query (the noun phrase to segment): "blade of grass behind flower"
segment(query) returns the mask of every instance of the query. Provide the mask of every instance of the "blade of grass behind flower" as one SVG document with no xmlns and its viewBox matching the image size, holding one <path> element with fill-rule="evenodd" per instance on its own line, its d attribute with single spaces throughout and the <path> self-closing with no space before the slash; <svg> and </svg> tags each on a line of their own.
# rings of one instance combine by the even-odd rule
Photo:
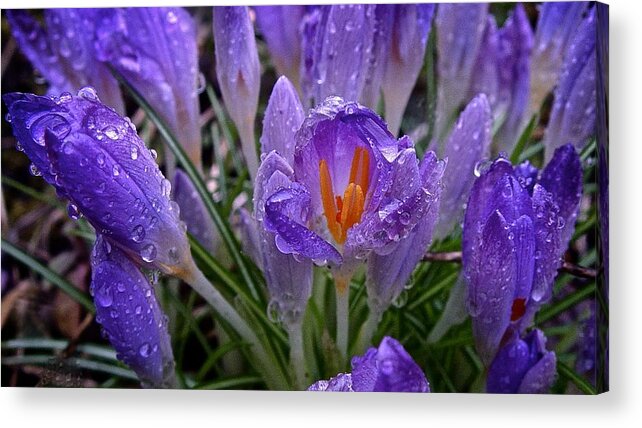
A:
<svg viewBox="0 0 642 428">
<path fill-rule="evenodd" d="M 517 143 L 514 148 L 511 154 L 510 159 L 511 163 L 515 165 L 515 164 L 519 163 L 521 157 L 524 151 L 527 146 L 533 132 L 539 121 L 539 115 L 535 114 L 531 119 L 524 130 L 519 138 Z"/>
</svg>

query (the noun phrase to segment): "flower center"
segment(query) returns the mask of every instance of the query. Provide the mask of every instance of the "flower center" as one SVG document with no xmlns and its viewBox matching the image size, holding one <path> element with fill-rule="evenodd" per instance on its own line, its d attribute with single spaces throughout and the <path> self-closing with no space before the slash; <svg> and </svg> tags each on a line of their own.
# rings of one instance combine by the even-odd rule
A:
<svg viewBox="0 0 642 428">
<path fill-rule="evenodd" d="M 328 228 L 334 239 L 339 244 L 343 244 L 347 236 L 347 232 L 352 226 L 360 221 L 363 213 L 369 182 L 369 171 L 370 157 L 368 152 L 365 148 L 357 147 L 354 153 L 351 165 L 349 181 L 342 197 L 334 194 L 332 180 L 327 163 L 324 159 L 319 162 L 321 197 Z"/>
</svg>

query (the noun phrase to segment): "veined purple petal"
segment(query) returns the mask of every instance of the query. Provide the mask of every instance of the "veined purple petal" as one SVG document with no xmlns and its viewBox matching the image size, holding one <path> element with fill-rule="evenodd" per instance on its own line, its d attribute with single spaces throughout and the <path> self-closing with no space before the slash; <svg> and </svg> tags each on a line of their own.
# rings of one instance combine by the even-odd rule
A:
<svg viewBox="0 0 642 428">
<path fill-rule="evenodd" d="M 541 330 L 533 330 L 522 340 L 516 334 L 500 349 L 489 369 L 487 380 L 487 393 L 521 393 L 525 394 L 544 393 L 548 392 L 555 379 L 556 371 L 556 358 L 554 353 L 545 349 L 546 339 Z"/>
<path fill-rule="evenodd" d="M 400 4 L 394 6 L 394 22 L 392 28 L 392 41 L 382 85 L 386 111 L 385 116 L 393 135 L 397 134 L 401 124 L 401 120 L 413 88 L 423 65 L 427 41 L 435 8 L 434 4 Z M 370 107 L 375 108 L 376 104 Z"/>
<path fill-rule="evenodd" d="M 26 94 L 11 94 L 5 99 L 13 102 L 9 110 L 21 111 L 12 121 L 18 139 L 23 147 L 39 145 L 43 148 L 25 152 L 34 161 L 40 162 L 46 159 L 50 166 L 47 168 L 59 193 L 70 201 L 73 208 L 83 214 L 99 233 L 106 236 L 134 258 L 171 274 L 178 274 L 190 258 L 190 251 L 183 226 L 178 217 L 178 206 L 169 200 L 171 185 L 162 175 L 151 153 L 137 135 L 131 122 L 100 102 L 93 88 L 83 88 L 76 97 L 66 93 L 56 100 Z"/>
<path fill-rule="evenodd" d="M 123 9 L 102 9 L 98 12 L 96 27 L 96 47 L 100 57 L 121 73 L 133 87 L 137 89 L 158 112 L 184 147 L 194 165 L 200 166 L 201 150 L 199 119 L 199 107 L 197 94 L 198 80 L 198 67 L 195 23 L 187 11 L 181 8 L 125 8 Z"/>
<path fill-rule="evenodd" d="M 117 357 L 135 371 L 143 386 L 156 388 L 175 386 L 174 369 L 174 362 L 166 318 L 159 305 L 152 287 L 148 280 L 135 264 L 115 245 L 110 244 L 110 240 L 98 235 L 92 254 L 92 280 L 90 290 L 96 306 L 96 320 L 102 327 L 104 334 L 117 352 Z"/>
<path fill-rule="evenodd" d="M 264 115 L 263 124 L 263 132 L 260 139 L 261 143 L 261 153 L 268 153 L 274 150 L 278 153 L 286 160 L 288 164 L 293 165 L 294 161 L 295 135 L 303 122 L 305 115 L 301 103 L 294 87 L 286 77 L 282 76 L 278 80 L 274 86 Z"/>
<path fill-rule="evenodd" d="M 522 4 L 517 4 L 512 14 L 498 32 L 499 43 L 498 66 L 498 71 L 500 82 L 500 90 L 506 93 L 509 102 L 503 123 L 496 136 L 499 151 L 511 151 L 516 143 L 522 128 L 522 124 L 530 119 L 526 114 L 528 106 L 530 91 L 530 62 L 534 39 L 534 35 Z"/>
<path fill-rule="evenodd" d="M 517 259 L 514 241 L 510 237 L 511 232 L 509 224 L 499 211 L 495 211 L 484 225 L 480 238 L 481 245 L 477 259 L 478 263 L 473 265 L 466 263 L 464 267 L 466 276 L 469 282 L 468 303 L 469 312 L 473 320 L 473 333 L 477 350 L 486 365 L 490 363 L 495 355 L 505 332 L 510 322 L 510 315 L 516 285 L 517 271 Z"/>
<path fill-rule="evenodd" d="M 363 356 L 355 356 L 352 360 L 352 373 L 342 374 L 327 381 L 320 381 L 312 385 L 308 390 L 313 391 L 352 392 L 430 392 L 429 384 L 423 372 L 399 342 L 386 335 L 381 342 L 378 348 L 369 348 Z"/>
<path fill-rule="evenodd" d="M 275 233 L 275 243 L 281 253 L 298 255 L 308 258 L 318 263 L 324 264 L 330 262 L 341 265 L 342 257 L 335 248 L 306 226 L 309 220 L 310 195 L 303 186 L 293 183 L 289 188 L 280 190 L 270 196 L 266 202 L 264 224 L 267 231 Z"/>
<path fill-rule="evenodd" d="M 563 59 L 570 43 L 575 34 L 589 3 L 590 2 L 544 2 L 541 7 L 536 28 L 530 80 L 530 104 L 527 117 L 531 116 L 540 109 L 545 98 L 557 83 L 561 72 Z"/>
<path fill-rule="evenodd" d="M 473 70 L 487 20 L 488 3 L 448 4 L 438 4 L 435 22 L 435 29 L 437 37 L 437 51 L 438 55 L 437 70 L 438 85 L 436 122 L 435 127 L 437 136 L 441 135 L 449 124 L 460 105 L 466 102 L 466 97 Z"/>
<path fill-rule="evenodd" d="M 319 103 L 329 96 L 338 96 L 350 100 L 359 100 L 365 84 L 369 66 L 369 61 L 374 38 L 375 24 L 375 9 L 373 5 L 332 5 L 321 7 L 317 18 L 307 24 L 307 29 L 303 29 L 305 61 L 313 61 L 306 66 L 309 81 L 303 87 L 306 103 L 313 99 L 313 106 Z"/>
<path fill-rule="evenodd" d="M 367 269 L 366 284 L 368 291 L 369 304 L 372 310 L 378 313 L 383 312 L 402 291 L 414 269 L 426 251 L 432 239 L 433 230 L 440 211 L 440 197 L 442 192 L 441 177 L 444 172 L 443 166 L 439 163 L 433 153 L 429 152 L 424 159 L 420 174 L 424 177 L 424 190 L 432 195 L 433 199 L 424 212 L 423 217 L 419 219 L 415 226 L 406 237 L 397 243 L 389 254 L 379 255 L 376 251 L 370 254 L 367 261 Z"/>
<path fill-rule="evenodd" d="M 445 169 L 443 181 L 444 188 L 441 201 L 440 219 L 436 231 L 436 237 L 442 238 L 452 231 L 453 227 L 461 222 L 464 204 L 473 185 L 475 165 L 488 156 L 491 142 L 491 128 L 492 120 L 489 102 L 485 94 L 480 94 L 472 100 L 461 114 L 457 122 L 453 127 L 444 147 L 444 157 L 448 159 L 449 167 Z"/>
<path fill-rule="evenodd" d="M 103 102 L 120 112 L 124 112 L 123 102 L 118 84 L 109 71 L 98 59 L 94 47 L 94 25 L 96 10 L 92 9 L 44 9 L 45 25 L 44 29 L 26 10 L 9 10 L 7 15 L 14 36 L 23 52 L 49 83 L 49 93 L 56 95 L 66 91 L 74 92 L 85 86 L 92 86 L 103 95 Z"/>
<path fill-rule="evenodd" d="M 173 200 L 177 203 L 180 208 L 180 218 L 185 222 L 188 232 L 193 235 L 202 246 L 212 254 L 216 252 L 220 242 L 219 234 L 215 224 L 212 221 L 204 202 L 200 197 L 194 185 L 185 172 L 179 169 L 175 171 L 173 190 Z"/>
<path fill-rule="evenodd" d="M 372 50 L 369 59 L 369 64 L 364 87 L 359 102 L 376 110 L 380 100 L 382 88 L 382 83 L 390 57 L 392 44 L 392 36 L 395 19 L 395 11 L 396 5 L 384 4 L 380 4 L 375 6 L 375 17 Z"/>
<path fill-rule="evenodd" d="M 543 170 L 539 182 L 548 192 L 552 193 L 553 198 L 559 209 L 559 217 L 557 220 L 557 227 L 563 229 L 561 233 L 562 237 L 560 242 L 563 247 L 559 251 L 564 251 L 570 239 L 574 229 L 583 187 L 583 173 L 580 158 L 575 148 L 571 145 L 567 144 L 556 149 L 551 160 Z"/>
<path fill-rule="evenodd" d="M 550 159 L 555 148 L 569 143 L 580 149 L 595 132 L 596 78 L 596 29 L 595 8 L 592 8 L 579 26 L 566 53 L 559 82 L 554 92 L 555 98 L 549 122 L 544 138 L 546 149 L 546 158 Z"/>
<path fill-rule="evenodd" d="M 298 88 L 301 57 L 301 44 L 300 27 L 307 7 L 300 5 L 286 5 L 284 6 L 255 6 L 256 20 L 259 30 L 266 42 L 271 58 L 275 65 L 278 74 L 287 76 L 296 88 Z"/>
</svg>

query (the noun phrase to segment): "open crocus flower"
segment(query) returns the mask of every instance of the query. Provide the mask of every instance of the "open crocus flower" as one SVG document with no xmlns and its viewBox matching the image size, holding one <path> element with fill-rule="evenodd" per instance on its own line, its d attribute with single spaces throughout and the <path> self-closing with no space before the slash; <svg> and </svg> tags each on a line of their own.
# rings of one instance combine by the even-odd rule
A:
<svg viewBox="0 0 642 428">
<path fill-rule="evenodd" d="M 430 392 L 429 384 L 423 372 L 399 342 L 392 338 L 385 336 L 381 342 L 378 348 L 369 348 L 363 356 L 355 356 L 352 360 L 352 373 L 341 373 L 329 380 L 320 380 L 309 387 L 307 391 L 346 392 L 412 392 L 423 393 Z"/>
<path fill-rule="evenodd" d="M 421 162 L 417 158 L 412 142 L 407 136 L 397 140 L 392 136 L 379 116 L 361 105 L 335 97 L 329 97 L 319 106 L 310 112 L 297 134 L 292 170 L 285 185 L 271 195 L 267 195 L 265 204 L 266 226 L 276 234 L 276 241 L 281 251 L 321 262 L 328 262 L 341 267 L 343 273 L 351 274 L 356 260 L 363 259 L 371 250 L 386 255 L 423 219 L 428 209 L 438 198 L 437 187 L 445 164 L 430 151 Z M 277 155 L 286 166 L 285 156 L 275 154 L 264 159 L 263 163 L 274 162 Z"/>
<path fill-rule="evenodd" d="M 539 394 L 548 392 L 556 377 L 556 356 L 554 352 L 546 350 L 546 338 L 540 330 L 533 330 L 522 339 L 515 334 L 501 348 L 489 368 L 487 379 L 487 392 L 494 393 L 512 394 L 516 393 L 525 394 Z"/>
<path fill-rule="evenodd" d="M 498 158 L 474 183 L 466 209 L 463 233 L 463 268 L 468 284 L 468 308 L 472 318 L 473 330 L 477 349 L 486 364 L 491 362 L 509 326 L 521 332 L 528 327 L 540 305 L 550 299 L 554 280 L 573 231 L 582 192 L 582 169 L 579 157 L 572 145 L 566 145 L 557 150 L 552 160 L 539 175 L 537 169 L 528 163 L 514 167 L 506 159 Z"/>
<path fill-rule="evenodd" d="M 91 293 L 95 302 L 97 322 L 101 324 L 104 334 L 117 352 L 117 357 L 135 371 L 143 386 L 158 388 L 175 386 L 174 361 L 168 329 L 167 318 L 161 309 L 152 286 L 147 278 L 127 255 L 99 234 L 91 256 L 92 272 Z"/>
</svg>

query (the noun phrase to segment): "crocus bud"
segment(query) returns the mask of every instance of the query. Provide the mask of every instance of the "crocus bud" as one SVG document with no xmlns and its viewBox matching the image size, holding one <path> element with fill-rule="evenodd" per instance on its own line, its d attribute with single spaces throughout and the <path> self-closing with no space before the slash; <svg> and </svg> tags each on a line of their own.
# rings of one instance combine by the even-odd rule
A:
<svg viewBox="0 0 642 428">
<path fill-rule="evenodd" d="M 180 276 L 193 266 L 184 225 L 179 219 L 178 205 L 169 199 L 171 184 L 164 178 L 155 161 L 155 153 L 146 148 L 129 119 L 121 117 L 112 109 L 102 104 L 92 88 L 82 88 L 76 97 L 64 92 L 58 99 L 18 93 L 7 94 L 3 98 L 8 108 L 15 135 L 18 143 L 45 179 L 57 189 L 59 195 L 68 199 L 70 216 L 76 218 L 82 214 L 101 235 L 142 265 Z"/>
<path fill-rule="evenodd" d="M 195 23 L 187 11 L 181 8 L 123 8 L 100 9 L 96 19 L 96 47 L 100 58 L 116 69 L 158 112 L 185 150 L 193 163 L 199 168 L 201 167 L 201 138 L 200 134 L 198 94 L 199 79 Z"/>
<path fill-rule="evenodd" d="M 388 58 L 382 85 L 385 107 L 385 118 L 393 135 L 397 134 L 401 124 L 401 120 L 410 96 L 423 65 L 427 41 L 435 8 L 434 4 L 405 4 L 401 5 L 384 5 L 394 16 L 390 37 L 392 38 L 391 49 L 387 54 Z"/>
<path fill-rule="evenodd" d="M 304 95 L 304 104 L 318 105 L 328 96 L 337 96 L 350 100 L 360 100 L 368 75 L 375 28 L 375 5 L 331 5 L 315 10 L 303 23 L 303 43 L 304 59 L 302 81 L 302 87 Z"/>
<path fill-rule="evenodd" d="M 551 92 L 558 81 L 562 68 L 562 63 L 565 55 L 587 8 L 589 2 L 545 2 L 541 4 L 535 33 L 534 48 L 531 62 L 530 87 L 530 100 L 527 118 L 539 111 L 547 95 Z"/>
<path fill-rule="evenodd" d="M 596 99 L 596 25 L 595 8 L 592 8 L 579 26 L 566 53 L 559 82 L 554 92 L 554 102 L 549 122 L 544 137 L 544 142 L 546 149 L 546 158 L 550 159 L 555 149 L 563 144 L 572 143 L 576 148 L 581 149 L 591 136 L 595 135 Z"/>
<path fill-rule="evenodd" d="M 188 232 L 207 250 L 212 254 L 216 252 L 220 242 L 220 236 L 216 227 L 211 218 L 203 201 L 200 197 L 194 185 L 186 173 L 179 169 L 175 170 L 174 183 L 172 187 L 173 193 L 173 200 L 177 203 L 180 208 L 180 219 L 185 222 Z"/>
<path fill-rule="evenodd" d="M 564 252 L 572 234 L 581 196 L 582 172 L 579 157 L 571 145 L 566 145 L 558 150 L 552 160 L 538 176 L 529 165 L 515 168 L 505 159 L 499 158 L 474 182 L 466 208 L 462 241 L 464 274 L 468 283 L 468 307 L 473 323 L 473 333 L 478 351 L 486 365 L 491 362 L 509 326 L 521 333 L 529 326 L 540 305 L 550 299 L 554 280 Z"/>
<path fill-rule="evenodd" d="M 136 373 L 144 387 L 159 388 L 175 387 L 174 361 L 167 323 L 167 318 L 163 313 L 156 298 L 153 288 L 146 277 L 124 252 L 98 234 L 91 257 L 92 271 L 92 278 L 90 290 L 94 300 L 96 309 L 96 320 L 102 327 L 104 334 L 117 352 L 117 357 Z"/>
<path fill-rule="evenodd" d="M 487 392 L 492 393 L 513 394 L 517 393 L 524 394 L 538 394 L 547 393 L 554 382 L 556 375 L 556 356 L 554 352 L 546 350 L 546 338 L 540 330 L 533 330 L 522 339 L 515 335 L 505 344 L 501 348 L 489 368 L 487 379 Z"/>
<path fill-rule="evenodd" d="M 300 5 L 285 5 L 283 6 L 255 6 L 256 20 L 259 30 L 266 42 L 272 60 L 278 74 L 287 76 L 296 88 L 299 84 L 299 79 L 301 56 L 301 45 L 300 26 L 306 11 L 306 6 Z"/>
<path fill-rule="evenodd" d="M 45 24 L 44 28 L 27 10 L 7 10 L 7 17 L 10 24 L 12 33 L 22 51 L 32 64 L 47 81 L 49 85 L 49 94 L 59 94 L 66 91 L 74 92 L 86 86 L 92 86 L 103 95 L 103 103 L 124 114 L 124 105 L 118 83 L 105 65 L 100 62 L 94 47 L 94 33 L 96 9 L 61 9 L 44 9 Z"/>
<path fill-rule="evenodd" d="M 351 363 L 352 373 L 342 373 L 331 379 L 319 381 L 309 387 L 307 391 L 350 392 L 412 392 L 423 393 L 430 392 L 429 384 L 422 370 L 396 339 L 385 336 L 377 348 L 369 348 L 363 356 L 354 356 Z"/>
<path fill-rule="evenodd" d="M 437 40 L 437 110 L 435 118 L 435 131 L 433 135 L 439 137 L 453 119 L 456 110 L 465 102 L 474 68 L 475 62 L 482 38 L 488 15 L 488 3 L 447 4 L 449 3 L 438 4 L 435 20 L 435 28 Z"/>
<path fill-rule="evenodd" d="M 254 178 L 258 167 L 258 162 L 254 137 L 254 123 L 257 109 L 260 85 L 260 67 L 253 28 L 248 7 L 234 6 L 218 6 L 213 8 L 213 19 L 217 77 L 225 105 L 241 136 L 243 151 L 251 177 Z"/>
</svg>

